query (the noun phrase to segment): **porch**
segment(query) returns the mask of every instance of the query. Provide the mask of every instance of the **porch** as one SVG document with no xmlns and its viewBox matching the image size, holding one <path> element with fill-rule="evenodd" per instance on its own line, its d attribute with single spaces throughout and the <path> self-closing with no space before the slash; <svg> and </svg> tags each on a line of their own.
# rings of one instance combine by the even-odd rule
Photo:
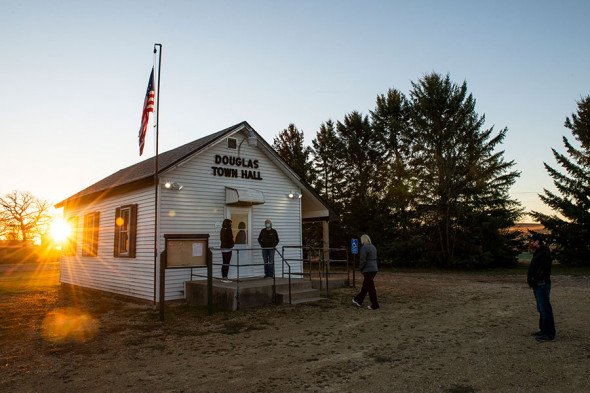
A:
<svg viewBox="0 0 590 393">
<path fill-rule="evenodd" d="M 252 278 L 245 278 L 228 282 L 223 282 L 219 280 L 212 280 L 212 305 L 215 310 L 235 311 L 239 309 L 244 309 L 274 304 L 296 304 L 321 301 L 328 295 L 325 282 L 323 284 L 319 279 L 313 280 L 299 278 L 295 279 L 281 278 L 265 278 L 256 277 Z M 199 280 L 186 282 L 186 302 L 192 306 L 208 306 L 208 284 L 206 280 Z M 330 288 L 342 287 L 350 285 L 347 278 L 330 280 Z"/>
</svg>

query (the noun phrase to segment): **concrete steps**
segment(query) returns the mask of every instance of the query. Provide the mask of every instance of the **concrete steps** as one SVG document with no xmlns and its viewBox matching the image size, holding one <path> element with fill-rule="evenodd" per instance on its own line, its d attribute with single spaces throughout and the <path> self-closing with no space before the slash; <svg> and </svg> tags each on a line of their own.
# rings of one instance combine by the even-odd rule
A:
<svg viewBox="0 0 590 393">
<path fill-rule="evenodd" d="M 298 284 L 298 288 L 291 288 L 291 304 L 296 304 L 319 301 L 325 299 L 320 296 L 320 290 L 312 287 L 310 282 L 308 282 L 308 287 L 303 289 L 302 285 Z M 288 287 L 286 288 L 277 289 L 276 295 L 277 299 L 277 303 L 282 304 L 289 304 L 289 292 Z"/>
<path fill-rule="evenodd" d="M 268 279 L 258 278 L 247 278 L 239 281 L 233 280 L 228 283 L 223 283 L 219 280 L 213 280 L 213 303 L 215 309 L 224 310 L 235 310 L 261 306 L 275 303 L 273 295 L 273 283 L 276 283 L 276 304 L 289 304 L 289 280 L 285 278 Z M 326 280 L 312 279 L 297 279 L 291 279 L 291 304 L 299 304 L 323 300 L 322 294 L 326 291 Z M 186 300 L 189 305 L 202 306 L 207 306 L 207 284 L 206 280 L 186 282 Z M 330 278 L 328 284 L 330 290 L 348 286 L 348 278 L 335 276 Z"/>
</svg>

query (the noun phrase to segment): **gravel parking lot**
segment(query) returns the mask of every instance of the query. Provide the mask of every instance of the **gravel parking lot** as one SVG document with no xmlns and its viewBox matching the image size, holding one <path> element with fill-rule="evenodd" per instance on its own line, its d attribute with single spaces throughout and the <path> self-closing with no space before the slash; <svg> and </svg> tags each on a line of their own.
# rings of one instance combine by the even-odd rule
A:
<svg viewBox="0 0 590 393">
<path fill-rule="evenodd" d="M 0 391 L 13 392 L 237 392 L 590 392 L 590 277 L 554 276 L 552 297 L 558 336 L 554 342 L 538 343 L 529 334 L 536 330 L 538 318 L 531 289 L 526 288 L 523 274 L 438 273 L 389 271 L 378 274 L 376 282 L 382 308 L 378 311 L 356 308 L 350 303 L 356 289 L 346 288 L 332 291 L 330 299 L 318 303 L 292 306 L 271 306 L 253 310 L 219 313 L 208 317 L 202 309 L 190 309 L 182 304 L 170 306 L 166 322 L 160 322 L 153 306 L 59 288 L 57 276 L 46 273 L 14 272 L 0 276 Z"/>
</svg>

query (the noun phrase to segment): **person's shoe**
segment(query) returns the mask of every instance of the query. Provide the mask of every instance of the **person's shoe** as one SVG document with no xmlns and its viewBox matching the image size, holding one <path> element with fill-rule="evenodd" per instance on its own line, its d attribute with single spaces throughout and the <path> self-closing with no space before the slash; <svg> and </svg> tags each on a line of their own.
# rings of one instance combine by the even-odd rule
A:
<svg viewBox="0 0 590 393">
<path fill-rule="evenodd" d="M 376 307 L 376 308 L 371 305 L 370 304 L 367 308 L 370 310 L 378 310 L 379 308 L 380 307 Z"/>
<path fill-rule="evenodd" d="M 226 278 L 224 278 L 220 281 L 223 283 L 231 283 L 232 281 Z"/>
<path fill-rule="evenodd" d="M 358 303 L 353 297 L 352 302 L 355 306 L 360 308 L 361 307 L 362 307 L 360 303 Z"/>
<path fill-rule="evenodd" d="M 538 331 L 533 333 L 530 335 L 536 337 L 543 336 L 544 334 L 542 331 Z"/>
<path fill-rule="evenodd" d="M 541 335 L 537 337 L 536 336 L 536 340 L 540 342 L 549 341 L 553 341 L 554 339 L 554 337 L 549 336 L 545 335 Z"/>
</svg>

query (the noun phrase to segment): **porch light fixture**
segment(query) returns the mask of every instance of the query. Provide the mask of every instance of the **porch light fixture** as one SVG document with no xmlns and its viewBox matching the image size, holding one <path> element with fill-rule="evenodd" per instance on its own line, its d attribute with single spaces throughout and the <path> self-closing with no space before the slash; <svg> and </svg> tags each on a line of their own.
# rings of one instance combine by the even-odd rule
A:
<svg viewBox="0 0 590 393">
<path fill-rule="evenodd" d="M 164 185 L 165 188 L 168 189 L 180 191 L 183 187 L 182 185 L 176 182 L 170 181 L 166 181 Z"/>
<path fill-rule="evenodd" d="M 290 191 L 288 195 L 289 198 L 292 199 L 296 198 L 296 197 L 300 199 L 302 196 L 302 194 L 297 192 L 291 191 Z"/>
<path fill-rule="evenodd" d="M 242 144 L 246 141 L 248 145 L 253 147 L 257 147 L 258 143 L 258 142 L 257 138 L 255 134 L 251 129 L 247 129 L 247 134 L 246 138 L 243 138 L 237 147 L 237 154 L 239 158 L 240 156 L 240 149 Z"/>
</svg>

